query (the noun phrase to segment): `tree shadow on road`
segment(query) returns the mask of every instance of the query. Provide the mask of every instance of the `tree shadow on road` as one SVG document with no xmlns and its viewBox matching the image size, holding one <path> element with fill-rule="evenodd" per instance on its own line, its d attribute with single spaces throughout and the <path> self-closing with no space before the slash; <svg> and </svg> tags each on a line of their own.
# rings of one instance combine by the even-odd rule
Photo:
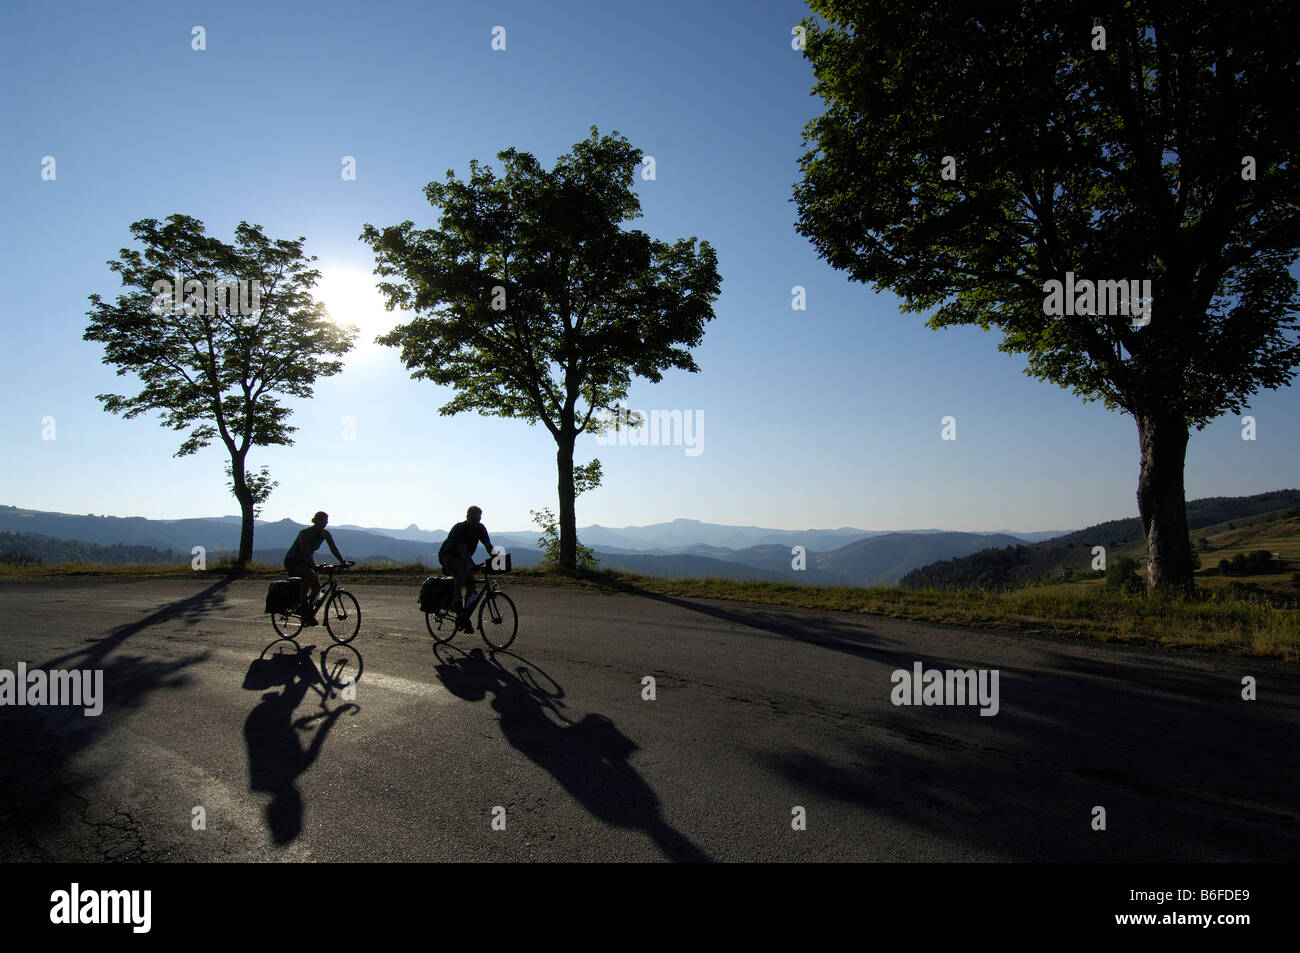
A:
<svg viewBox="0 0 1300 953">
<path fill-rule="evenodd" d="M 869 617 L 820 618 L 814 613 L 744 605 L 715 606 L 652 593 L 635 593 L 679 608 L 851 655 L 860 667 L 862 695 L 828 702 L 829 707 L 848 716 L 813 738 L 753 745 L 754 759 L 797 787 L 825 798 L 819 823 L 839 825 L 877 817 L 901 833 L 894 843 L 844 844 L 838 860 L 935 859 L 928 851 L 937 843 L 954 856 L 1026 861 L 1283 861 L 1300 851 L 1300 822 L 1291 793 L 1300 788 L 1300 769 L 1290 741 L 1300 729 L 1300 696 L 1290 672 L 1273 676 L 1254 660 L 1096 646 L 1073 647 L 1054 639 L 964 642 L 957 627 L 946 644 L 923 650 L 897 637 L 880 637 Z M 1000 669 L 1000 713 L 985 718 L 972 706 L 896 706 L 890 703 L 893 670 L 909 671 L 916 660 L 938 669 Z M 1242 700 L 1242 677 L 1251 673 L 1271 678 L 1269 705 Z M 1108 829 L 1093 830 L 1095 806 L 1107 808 Z"/>
<path fill-rule="evenodd" d="M 267 692 L 245 721 L 244 734 L 249 760 L 250 790 L 272 794 L 266 809 L 268 827 L 275 843 L 282 846 L 292 842 L 301 832 L 304 804 L 295 780 L 319 758 L 327 734 L 343 713 L 354 714 L 361 709 L 354 703 L 328 705 L 336 695 L 311 658 L 315 646 L 299 647 L 295 650 L 264 654 L 251 664 L 244 682 L 245 689 L 258 690 L 276 685 L 284 686 L 281 692 Z M 294 718 L 295 712 L 311 690 L 319 698 L 319 711 Z M 311 740 L 304 746 L 300 735 L 309 732 Z M 283 647 L 285 643 L 274 643 L 267 649 Z"/>
<path fill-rule="evenodd" d="M 818 611 L 799 607 L 781 608 L 740 603 L 724 606 L 712 605 L 687 599 L 625 587 L 627 593 L 707 616 L 723 622 L 764 631 L 769 633 L 871 660 L 899 660 L 910 651 L 902 641 L 881 634 L 868 624 L 869 615 L 847 615 L 842 620 L 837 617 L 844 614 L 830 610 L 820 610 L 831 614 L 822 616 L 812 614 Z"/>
<path fill-rule="evenodd" d="M 41 859 L 48 855 L 47 837 L 69 842 L 68 831 L 75 825 L 95 822 L 96 809 L 78 792 L 90 779 L 78 777 L 74 764 L 79 755 L 111 733 L 157 689 L 183 687 L 191 682 L 185 670 L 209 658 L 209 652 L 198 652 L 173 660 L 160 660 L 143 655 L 118 652 L 131 637 L 151 627 L 178 620 L 191 626 L 224 603 L 231 578 L 223 578 L 191 596 L 163 605 L 145 617 L 115 627 L 83 648 L 31 665 L 28 669 L 102 671 L 102 712 L 97 716 L 85 716 L 83 706 L 0 707 L 0 745 L 10 756 L 0 760 L 0 842 L 0 860 L 20 854 L 24 859 Z"/>
<path fill-rule="evenodd" d="M 663 819 L 657 795 L 627 760 L 639 747 L 602 714 L 588 714 L 575 722 L 564 714 L 561 688 L 538 667 L 512 652 L 494 652 L 490 659 L 478 648 L 466 654 L 444 645 L 434 649 L 440 663 L 435 670 L 448 690 L 465 700 L 480 701 L 490 695 L 503 733 L 510 744 L 552 775 L 590 814 L 609 824 L 643 831 L 669 861 L 706 862 L 712 858 Z"/>
</svg>

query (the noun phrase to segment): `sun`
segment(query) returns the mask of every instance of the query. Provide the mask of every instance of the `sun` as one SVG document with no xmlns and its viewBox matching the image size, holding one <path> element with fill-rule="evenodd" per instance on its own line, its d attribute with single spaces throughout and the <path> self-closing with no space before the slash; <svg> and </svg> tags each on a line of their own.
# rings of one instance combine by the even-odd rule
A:
<svg viewBox="0 0 1300 953">
<path fill-rule="evenodd" d="M 355 325 L 359 332 L 357 343 L 359 349 L 373 344 L 374 337 L 391 329 L 398 321 L 398 314 L 385 310 L 385 300 L 376 287 L 376 277 L 357 267 L 350 266 L 322 267 L 320 277 L 313 289 L 314 296 L 325 305 L 332 321 L 341 326 Z"/>
</svg>

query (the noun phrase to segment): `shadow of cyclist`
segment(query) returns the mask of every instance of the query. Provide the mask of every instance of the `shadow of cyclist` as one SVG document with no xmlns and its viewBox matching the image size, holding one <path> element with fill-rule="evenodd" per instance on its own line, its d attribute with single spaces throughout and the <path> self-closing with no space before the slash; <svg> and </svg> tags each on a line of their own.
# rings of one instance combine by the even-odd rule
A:
<svg viewBox="0 0 1300 953">
<path fill-rule="evenodd" d="M 274 842 L 281 846 L 295 840 L 301 832 L 303 802 L 295 781 L 319 756 L 329 730 L 342 713 L 359 711 L 359 706 L 350 702 L 330 709 L 327 703 L 334 695 L 311 658 L 313 644 L 294 652 L 277 653 L 254 661 L 245 680 L 245 687 L 260 688 L 283 683 L 283 692 L 267 692 L 246 719 L 244 731 L 249 760 L 250 790 L 273 795 L 266 808 L 266 816 Z M 294 719 L 294 712 L 310 690 L 319 694 L 321 711 Z M 314 729 L 314 735 L 304 748 L 299 733 Z"/>
<path fill-rule="evenodd" d="M 459 697 L 476 701 L 492 695 L 491 705 L 499 715 L 501 730 L 511 745 L 550 773 L 588 812 L 606 823 L 644 831 L 668 860 L 688 862 L 710 861 L 710 857 L 663 819 L 657 795 L 627 760 L 639 748 L 604 715 L 588 714 L 575 723 L 565 717 L 556 696 L 542 689 L 531 664 L 514 653 L 496 652 L 490 661 L 479 648 L 458 657 L 448 647 L 439 646 L 437 673 L 447 688 Z M 498 657 L 508 657 L 524 663 L 512 673 L 503 666 Z M 559 719 L 559 725 L 548 715 L 548 711 Z"/>
</svg>

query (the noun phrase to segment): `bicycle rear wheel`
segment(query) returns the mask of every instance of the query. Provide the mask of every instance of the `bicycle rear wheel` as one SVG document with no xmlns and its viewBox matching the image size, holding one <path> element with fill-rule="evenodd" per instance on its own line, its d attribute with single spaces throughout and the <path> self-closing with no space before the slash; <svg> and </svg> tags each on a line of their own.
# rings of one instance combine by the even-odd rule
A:
<svg viewBox="0 0 1300 953">
<path fill-rule="evenodd" d="M 455 612 L 439 611 L 425 613 L 426 625 L 431 636 L 435 642 L 442 644 L 450 642 L 456 633 L 456 619 Z"/>
<path fill-rule="evenodd" d="M 359 604 L 352 594 L 339 589 L 331 597 L 325 607 L 325 626 L 334 640 L 342 644 L 350 642 L 359 630 L 361 615 Z"/>
<path fill-rule="evenodd" d="M 297 611 L 291 610 L 289 611 L 279 611 L 272 613 L 271 618 L 273 627 L 279 637 L 284 640 L 291 640 L 300 633 L 303 627 L 303 621 L 301 616 Z"/>
<path fill-rule="evenodd" d="M 516 609 L 511 599 L 502 592 L 484 593 L 478 613 L 478 629 L 485 642 L 494 649 L 503 650 L 513 642 L 517 633 L 518 618 Z"/>
</svg>

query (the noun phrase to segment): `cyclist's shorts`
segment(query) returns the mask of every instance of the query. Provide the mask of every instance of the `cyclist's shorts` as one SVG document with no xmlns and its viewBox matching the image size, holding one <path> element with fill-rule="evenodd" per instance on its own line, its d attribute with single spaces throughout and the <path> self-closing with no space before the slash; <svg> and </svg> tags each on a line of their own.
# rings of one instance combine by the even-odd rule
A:
<svg viewBox="0 0 1300 953">
<path fill-rule="evenodd" d="M 297 559 L 285 558 L 284 563 L 287 575 L 305 577 L 309 576 L 315 569 L 306 565 Z"/>
<path fill-rule="evenodd" d="M 462 566 L 473 565 L 463 560 L 458 556 L 453 554 L 440 557 L 440 564 L 444 574 L 450 576 L 455 576 Z"/>
</svg>

